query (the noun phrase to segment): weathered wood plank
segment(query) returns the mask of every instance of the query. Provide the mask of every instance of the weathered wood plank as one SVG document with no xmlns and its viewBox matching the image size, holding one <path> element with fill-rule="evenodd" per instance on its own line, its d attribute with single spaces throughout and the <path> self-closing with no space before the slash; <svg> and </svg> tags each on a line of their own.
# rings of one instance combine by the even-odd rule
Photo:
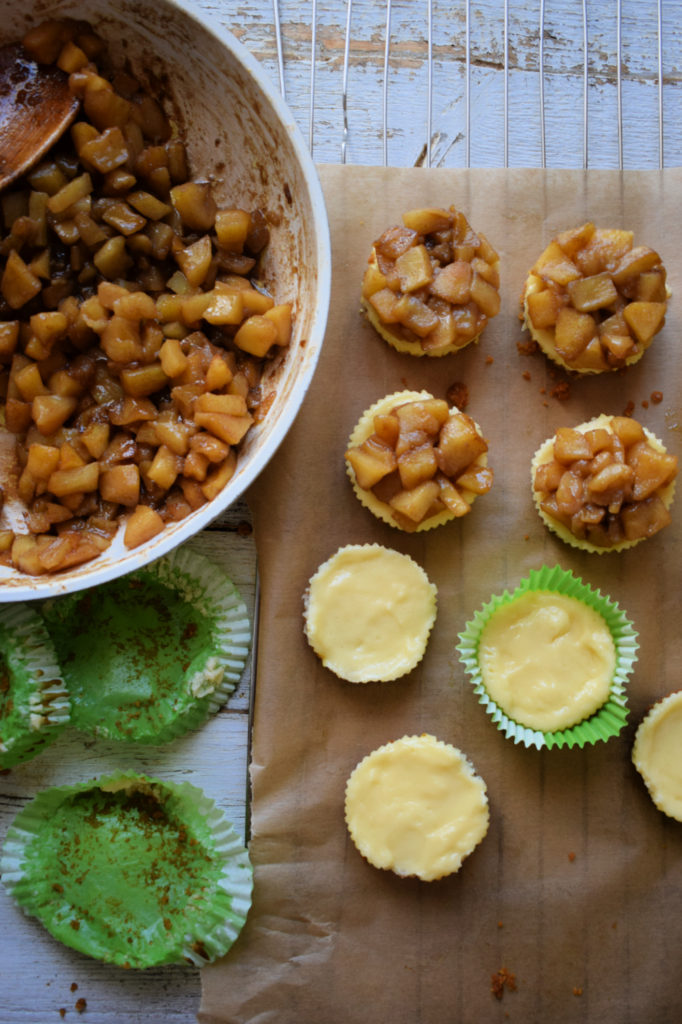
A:
<svg viewBox="0 0 682 1024">
<path fill-rule="evenodd" d="M 540 133 L 540 69 L 542 57 L 546 129 L 547 166 L 583 166 L 583 4 L 547 1 L 544 5 L 544 48 L 540 47 L 540 0 L 527 3 L 511 0 L 508 5 L 508 161 L 513 166 L 541 166 L 542 160 Z M 434 165 L 466 166 L 467 38 L 470 45 L 470 117 L 469 160 L 472 166 L 504 166 L 504 102 L 505 80 L 504 5 L 497 0 L 452 4 L 444 0 L 431 0 L 432 100 L 432 161 Z M 388 76 L 388 164 L 407 165 L 425 160 L 428 116 L 428 2 L 392 0 Z M 659 166 L 658 0 L 622 3 L 621 52 L 623 165 L 634 169 Z M 383 78 L 387 18 L 386 4 L 354 0 L 351 11 L 348 75 L 348 162 L 374 164 L 383 162 Z M 588 122 L 588 163 L 596 168 L 619 166 L 618 106 L 618 6 L 610 0 L 587 2 Z M 347 6 L 342 0 L 317 0 L 313 150 L 319 162 L 339 162 L 344 135 L 343 88 Z M 311 116 L 312 5 L 280 0 L 286 97 L 307 139 Z M 678 165 L 682 156 L 680 55 L 682 40 L 681 0 L 667 0 L 662 6 L 662 64 L 664 156 L 666 166 Z M 238 9 L 240 17 L 209 0 L 206 7 L 240 38 L 278 83 L 276 36 L 269 0 Z"/>
</svg>

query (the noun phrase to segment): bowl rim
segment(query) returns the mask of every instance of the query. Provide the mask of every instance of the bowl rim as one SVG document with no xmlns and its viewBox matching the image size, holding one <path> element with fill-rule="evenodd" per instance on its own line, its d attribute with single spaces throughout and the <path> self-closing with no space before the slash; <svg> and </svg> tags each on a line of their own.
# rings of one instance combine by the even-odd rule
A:
<svg viewBox="0 0 682 1024">
<path fill-rule="evenodd" d="M 326 330 L 331 293 L 332 261 L 330 230 L 323 191 L 314 161 L 291 111 L 265 69 L 231 31 L 224 27 L 215 14 L 199 8 L 193 0 L 163 0 L 163 4 L 193 21 L 227 50 L 254 82 L 287 135 L 307 190 L 313 221 L 313 235 L 316 247 L 315 304 L 306 338 L 306 359 L 289 392 L 288 397 L 266 442 L 260 449 L 250 454 L 242 472 L 238 471 L 238 486 L 227 501 L 221 499 L 230 487 L 229 481 L 223 491 L 170 530 L 165 529 L 148 543 L 134 549 L 122 548 L 122 555 L 113 562 L 98 565 L 99 560 L 122 545 L 120 530 L 109 548 L 93 560 L 61 573 L 33 576 L 10 569 L 8 574 L 0 570 L 0 605 L 13 602 L 45 599 L 90 588 L 135 571 L 166 554 L 199 533 L 240 499 L 274 455 L 286 436 L 296 417 L 314 376 Z M 46 18 L 55 12 L 48 6 L 40 14 Z M 53 8 L 62 6 L 57 0 Z"/>
</svg>

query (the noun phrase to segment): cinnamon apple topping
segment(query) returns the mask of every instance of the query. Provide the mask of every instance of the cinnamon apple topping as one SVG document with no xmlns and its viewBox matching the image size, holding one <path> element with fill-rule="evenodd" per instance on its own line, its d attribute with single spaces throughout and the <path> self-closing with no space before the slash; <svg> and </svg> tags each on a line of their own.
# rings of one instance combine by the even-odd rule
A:
<svg viewBox="0 0 682 1024">
<path fill-rule="evenodd" d="M 493 474 L 487 463 L 488 445 L 471 416 L 450 407 L 446 401 L 425 395 L 404 401 L 378 403 L 363 418 L 351 438 L 351 443 L 345 455 L 351 477 L 361 491 L 368 492 L 370 509 L 404 530 L 411 531 L 466 515 L 475 497 L 487 493 L 492 486 Z"/>
<path fill-rule="evenodd" d="M 548 356 L 567 368 L 586 373 L 614 370 L 638 360 L 664 325 L 667 304 L 666 271 L 657 252 L 643 244 L 635 246 L 633 232 L 619 229 L 601 229 L 589 222 L 577 228 L 562 232 L 550 243 L 535 264 L 527 279 L 523 296 L 525 321 L 533 336 Z"/>
<path fill-rule="evenodd" d="M 292 306 L 275 302 L 256 281 L 257 261 L 270 236 L 264 212 L 218 205 L 209 182 L 190 179 L 184 145 L 158 102 L 123 71 L 105 77 L 94 62 L 108 63 L 103 43 L 84 22 L 50 21 L 31 30 L 23 42 L 28 53 L 39 62 L 55 62 L 69 77 L 70 90 L 81 100 L 80 112 L 68 135 L 2 197 L 0 208 L 0 376 L 3 425 L 16 447 L 16 480 L 5 479 L 5 521 L 0 532 L 0 561 L 32 575 L 61 570 L 89 560 L 106 548 L 125 517 L 124 544 L 134 548 L 217 495 L 234 474 L 239 446 L 259 415 L 262 366 L 290 342 Z M 9 498 L 17 499 L 21 510 L 8 519 Z"/>
<path fill-rule="evenodd" d="M 498 255 L 483 234 L 473 231 L 464 215 L 452 207 L 448 209 L 430 208 L 412 210 L 403 215 L 403 225 L 389 228 L 375 242 L 362 283 L 363 305 L 371 322 L 383 337 L 400 350 L 416 355 L 439 356 L 463 347 L 478 338 L 487 323 L 500 309 Z"/>
<path fill-rule="evenodd" d="M 545 522 L 560 533 L 564 530 L 579 541 L 598 549 L 611 549 L 632 544 L 651 536 L 669 524 L 673 485 L 678 469 L 678 458 L 667 453 L 658 439 L 633 418 L 618 416 L 602 416 L 576 428 L 560 428 L 554 438 L 541 447 L 533 462 L 533 481 L 534 499 Z"/>
</svg>

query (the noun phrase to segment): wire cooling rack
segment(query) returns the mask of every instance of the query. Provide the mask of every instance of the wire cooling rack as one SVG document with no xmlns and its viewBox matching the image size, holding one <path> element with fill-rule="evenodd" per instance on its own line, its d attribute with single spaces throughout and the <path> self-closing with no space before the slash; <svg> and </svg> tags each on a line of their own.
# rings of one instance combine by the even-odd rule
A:
<svg viewBox="0 0 682 1024">
<path fill-rule="evenodd" d="M 400 0 L 272 0 L 272 4 L 246 4 L 264 11 L 260 35 L 252 39 L 252 48 L 273 73 L 318 162 L 348 162 L 385 165 L 658 168 L 682 164 L 682 0 Z"/>
</svg>

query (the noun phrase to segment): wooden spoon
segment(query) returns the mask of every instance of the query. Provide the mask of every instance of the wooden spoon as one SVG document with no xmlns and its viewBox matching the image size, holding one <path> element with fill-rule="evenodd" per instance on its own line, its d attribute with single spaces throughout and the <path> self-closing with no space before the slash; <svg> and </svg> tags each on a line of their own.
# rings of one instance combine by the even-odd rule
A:
<svg viewBox="0 0 682 1024">
<path fill-rule="evenodd" d="M 54 65 L 37 65 L 18 43 L 0 47 L 0 190 L 29 169 L 59 138 L 73 120 L 79 107 L 79 101 L 71 95 L 68 85 L 68 76 Z"/>
</svg>

